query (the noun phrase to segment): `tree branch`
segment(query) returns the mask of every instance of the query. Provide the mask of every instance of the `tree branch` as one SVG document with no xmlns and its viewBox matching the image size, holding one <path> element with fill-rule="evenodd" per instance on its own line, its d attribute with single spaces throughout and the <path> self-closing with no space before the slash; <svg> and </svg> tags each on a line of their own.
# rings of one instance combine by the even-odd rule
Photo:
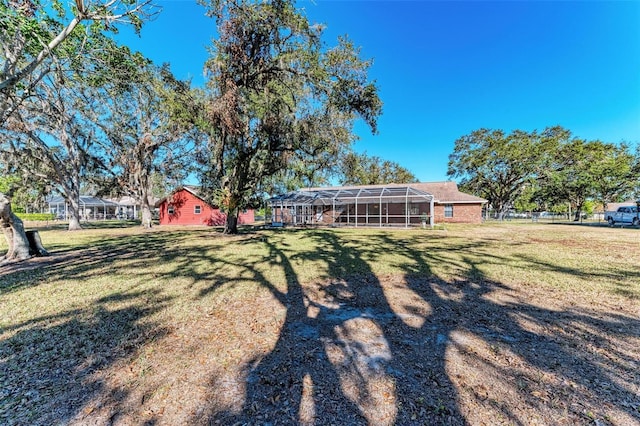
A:
<svg viewBox="0 0 640 426">
<path fill-rule="evenodd" d="M 145 7 L 151 3 L 151 0 L 146 0 L 129 10 L 123 13 L 115 15 L 101 15 L 88 13 L 84 4 L 84 0 L 76 0 L 76 5 L 78 9 L 77 14 L 66 27 L 43 48 L 33 60 L 22 69 L 10 77 L 0 82 L 0 90 L 3 90 L 14 87 L 19 82 L 35 71 L 40 64 L 70 35 L 80 22 L 84 20 L 103 21 L 115 21 L 134 14 L 141 11 Z M 108 8 L 114 4 L 116 0 L 112 0 L 104 6 Z"/>
</svg>

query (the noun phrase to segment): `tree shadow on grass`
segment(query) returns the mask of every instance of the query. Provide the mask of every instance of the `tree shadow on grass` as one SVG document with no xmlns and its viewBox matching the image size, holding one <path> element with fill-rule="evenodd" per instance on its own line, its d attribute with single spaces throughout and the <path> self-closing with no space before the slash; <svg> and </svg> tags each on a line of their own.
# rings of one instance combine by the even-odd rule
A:
<svg viewBox="0 0 640 426">
<path fill-rule="evenodd" d="M 455 383 L 459 393 L 463 391 L 466 405 L 485 404 L 501 416 L 516 424 L 526 424 L 530 421 L 521 409 L 540 414 L 545 421 L 563 421 L 574 424 L 596 421 L 602 424 L 640 422 L 640 396 L 632 390 L 640 386 L 639 360 L 640 320 L 624 315 L 580 308 L 558 309 L 537 305 L 517 297 L 498 302 L 490 297 L 492 292 L 510 288 L 486 278 L 481 267 L 486 262 L 506 264 L 512 259 L 504 259 L 479 251 L 477 247 L 462 256 L 469 270 L 460 282 L 439 282 L 414 273 L 421 265 L 447 261 L 446 253 L 414 250 L 409 247 L 400 247 L 408 261 L 403 269 L 408 271 L 405 280 L 409 288 L 432 306 L 432 313 L 418 333 L 432 343 L 446 345 L 449 352 L 457 352 L 461 364 L 456 367 L 453 355 L 449 356 L 450 363 L 445 370 Z M 483 365 L 479 372 L 493 371 L 496 381 L 494 386 L 462 377 L 474 370 L 473 364 Z M 528 267 L 552 270 L 570 276 L 583 276 L 583 272 L 529 259 Z M 416 354 L 405 358 L 401 364 L 407 366 L 420 357 Z M 388 236 L 378 236 L 384 246 L 392 243 Z M 478 350 L 478 343 L 491 349 L 489 355 Z"/>
<path fill-rule="evenodd" d="M 615 313 L 599 319 L 594 313 L 568 309 L 558 310 L 537 306 L 514 296 L 502 302 L 492 298 L 493 293 L 510 294 L 508 286 L 488 279 L 482 271 L 483 261 L 507 265 L 512 261 L 484 252 L 481 244 L 467 242 L 424 250 L 384 233 L 368 235 L 367 245 L 353 243 L 335 231 L 313 230 L 303 236 L 315 240 L 314 248 L 288 257 L 286 250 L 274 238 L 266 242 L 272 259 L 276 259 L 287 275 L 287 292 L 278 291 L 264 277 L 260 280 L 287 309 L 285 321 L 276 345 L 269 354 L 246 362 L 246 398 L 239 411 L 211 412 L 208 421 L 217 424 L 473 424 L 488 419 L 474 417 L 474 407 L 482 406 L 481 415 L 493 414 L 496 421 L 525 425 L 531 421 L 579 423 L 640 421 L 640 401 L 633 389 L 639 385 L 637 350 L 632 344 L 639 338 L 640 320 Z M 327 280 L 315 283 L 299 283 L 293 263 L 321 260 L 327 269 Z M 369 266 L 392 248 L 401 260 L 399 264 L 405 275 L 378 278 Z M 433 272 L 433 266 L 443 262 L 454 262 L 463 275 L 457 279 L 443 279 Z M 459 251 L 455 257 L 449 255 L 451 250 Z"/>
<path fill-rule="evenodd" d="M 329 230 L 296 231 L 301 239 L 312 240 L 307 249 L 287 246 L 278 231 L 235 243 L 265 246 L 267 254 L 245 259 L 223 259 L 211 251 L 231 240 L 222 239 L 205 252 L 178 247 L 182 238 L 210 238 L 210 232 L 196 236 L 178 231 L 105 239 L 86 249 L 87 253 L 47 269 L 50 278 L 88 277 L 114 259 L 130 262 L 133 279 L 150 278 L 149 262 L 167 262 L 174 266 L 160 273 L 163 278 L 189 278 L 198 284 L 193 299 L 204 298 L 238 281 L 250 281 L 265 288 L 286 311 L 283 324 L 272 351 L 240 362 L 245 374 L 245 399 L 234 408 L 221 410 L 212 401 L 208 411 L 193 416 L 190 423 L 253 424 L 474 424 L 488 420 L 474 417 L 474 406 L 498 421 L 515 424 L 567 422 L 573 424 L 616 421 L 620 424 L 640 422 L 638 352 L 640 321 L 622 314 L 566 308 L 558 309 L 537 304 L 502 283 L 490 280 L 483 272 L 486 263 L 505 266 L 523 264 L 572 277 L 581 272 L 523 257 L 502 258 L 491 253 L 491 244 L 471 241 L 450 242 L 429 234 L 370 233 L 363 235 Z M 50 416 L 26 423 L 39 424 L 78 416 L 94 392 L 125 400 L 127 389 L 109 389 L 91 374 L 107 367 L 156 334 L 154 325 L 141 322 L 168 301 L 114 308 L 109 305 L 137 298 L 134 292 L 107 297 L 86 310 L 68 311 L 55 318 L 40 318 L 2 331 L 9 337 L 0 342 L 0 353 L 9 360 L 0 372 L 7 381 L 0 408 L 17 407 L 23 419 L 35 404 L 29 398 L 51 397 Z M 318 282 L 301 282 L 298 269 L 308 264 L 319 265 Z M 375 273 L 372 265 L 385 259 L 404 273 L 386 276 Z M 286 277 L 285 288 L 264 273 L 263 263 L 270 263 Z M 74 353 L 75 347 L 86 348 L 66 362 L 44 336 L 52 336 L 63 353 Z M 231 278 L 215 269 L 235 264 L 242 272 Z M 455 280 L 440 274 L 442 264 L 458 272 Z M 210 382 L 212 398 L 222 390 L 212 375 Z M 95 326 L 100 330 L 98 337 L 85 339 L 73 336 L 89 334 Z M 20 371 L 35 358 L 34 370 Z M 51 396 L 57 388 L 63 389 L 59 397 Z M 73 387 L 74 380 L 86 385 Z M 177 249 L 167 246 L 175 240 Z M 212 341 L 211 351 L 220 343 Z M 117 422 L 117 409 L 111 419 Z"/>
<path fill-rule="evenodd" d="M 103 237 L 84 244 L 77 244 L 71 249 L 52 249 L 49 257 L 32 258 L 26 261 L 6 265 L 0 268 L 0 295 L 9 293 L 44 282 L 46 277 L 51 280 L 64 279 L 71 277 L 78 280 L 91 278 L 96 270 L 102 270 L 114 261 L 130 261 L 141 267 L 147 266 L 161 262 L 171 262 L 175 261 L 180 265 L 184 265 L 187 269 L 175 274 L 180 274 L 188 270 L 188 266 L 192 259 L 182 250 L 173 250 L 169 243 L 186 238 L 185 233 L 176 231 L 152 232 L 135 235 L 111 236 Z M 199 255 L 193 252 L 194 257 Z"/>
<path fill-rule="evenodd" d="M 290 260 L 277 243 L 266 241 L 270 258 L 281 266 L 287 278 L 286 292 L 280 291 L 266 279 L 260 280 L 286 308 L 286 317 L 278 339 L 272 351 L 264 357 L 253 359 L 246 363 L 247 392 L 245 402 L 240 412 L 211 412 L 207 422 L 218 424 L 362 424 L 373 421 L 371 413 L 363 410 L 361 405 L 373 401 L 377 396 L 370 393 L 369 384 L 373 376 L 379 376 L 382 364 L 388 355 L 384 349 L 379 350 L 377 361 L 367 358 L 367 342 L 350 341 L 349 332 L 356 332 L 348 323 L 361 317 L 361 313 L 357 310 L 344 307 L 339 296 L 327 303 L 319 303 L 318 298 L 305 291 L 299 282 Z M 378 407 L 392 410 L 383 414 L 386 418 L 379 417 L 377 424 L 390 424 L 395 416 L 393 403 L 385 407 Z M 343 282 L 335 282 L 330 287 L 335 294 L 350 292 Z M 354 381 L 355 386 L 344 386 L 344 380 Z M 391 398 L 392 387 L 388 382 L 387 386 Z"/>
<path fill-rule="evenodd" d="M 253 359 L 246 363 L 247 390 L 244 404 L 239 412 L 212 412 L 208 421 L 215 424 L 388 424 L 433 423 L 464 424 L 464 420 L 450 397 L 451 384 L 444 368 L 444 346 L 435 346 L 419 356 L 416 364 L 403 364 L 399 354 L 408 347 L 422 346 L 423 342 L 413 334 L 414 328 L 404 325 L 405 317 L 396 314 L 388 303 L 382 286 L 358 251 L 348 247 L 333 231 L 313 231 L 305 233 L 304 237 L 314 239 L 318 250 L 303 252 L 290 258 L 276 241 L 267 241 L 271 259 L 276 259 L 287 275 L 287 293 L 279 291 L 266 280 L 261 281 L 287 309 L 284 324 L 273 350 L 264 357 Z M 299 281 L 292 263 L 312 260 L 326 263 L 329 280 L 303 286 Z M 426 389 L 435 389 L 426 397 Z M 407 382 L 412 390 L 404 389 Z M 420 316 L 415 312 L 407 316 Z"/>
<path fill-rule="evenodd" d="M 99 376 L 99 371 L 134 353 L 147 342 L 160 337 L 167 331 L 160 326 L 145 319 L 161 309 L 168 300 L 158 297 L 148 304 L 132 304 L 141 295 L 133 292 L 102 299 L 88 307 L 72 310 L 51 316 L 43 316 L 4 328 L 1 334 L 5 336 L 0 342 L 0 402 L 0 423 L 39 425 L 65 424 L 75 417 L 80 416 L 87 403 L 101 393 L 111 393 L 111 397 L 124 398 L 127 391 L 114 392 Z M 113 411 L 112 419 L 118 418 L 118 411 Z M 147 292 L 145 297 L 155 297 Z M 116 307 L 130 303 L 128 307 Z"/>
<path fill-rule="evenodd" d="M 202 251 L 184 248 L 183 242 L 193 238 L 210 238 L 216 231 L 196 233 L 177 230 L 128 235 L 98 236 L 92 241 L 75 246 L 72 250 L 59 251 L 46 263 L 30 263 L 29 268 L 0 271 L 0 295 L 6 295 L 53 282 L 80 285 L 85 279 L 96 284 L 96 276 L 122 281 L 110 290 L 106 281 L 108 295 L 85 307 L 67 310 L 51 309 L 57 314 L 49 316 L 33 314 L 32 319 L 19 323 L 11 319 L 5 321 L 0 331 L 0 423 L 39 425 L 74 423 L 83 424 L 83 415 L 97 416 L 106 421 L 116 423 L 122 418 L 130 419 L 140 414 L 139 401 L 131 402 L 136 390 L 120 384 L 106 383 L 103 378 L 109 370 L 119 371 L 117 361 L 136 359 L 136 353 L 152 340 L 160 339 L 168 332 L 166 323 L 155 323 L 149 318 L 171 305 L 172 301 L 159 283 L 147 285 L 157 279 L 170 283 L 173 278 L 190 279 L 196 282 L 218 276 L 214 267 L 217 260 Z M 205 262 L 204 272 L 193 266 L 199 262 Z M 221 239 L 217 245 L 222 246 L 228 241 Z M 172 267 L 160 269 L 165 262 Z"/>
</svg>

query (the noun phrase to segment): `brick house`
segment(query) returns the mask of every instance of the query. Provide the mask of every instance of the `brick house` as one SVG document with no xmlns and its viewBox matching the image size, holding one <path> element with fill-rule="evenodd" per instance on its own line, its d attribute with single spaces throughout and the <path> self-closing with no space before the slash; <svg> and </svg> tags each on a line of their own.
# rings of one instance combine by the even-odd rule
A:
<svg viewBox="0 0 640 426">
<path fill-rule="evenodd" d="M 197 188 L 185 186 L 176 190 L 171 194 L 158 202 L 159 212 L 159 225 L 196 225 L 221 226 L 225 224 L 226 218 L 226 213 L 222 212 L 217 206 L 212 206 L 199 196 Z M 248 209 L 239 213 L 238 220 L 238 224 L 248 224 L 254 222 L 254 210 Z"/>
<path fill-rule="evenodd" d="M 436 223 L 481 223 L 483 206 L 488 200 L 459 191 L 456 182 L 450 181 L 444 181 L 442 182 L 427 182 L 410 184 L 411 186 L 429 193 L 433 194 L 435 199 L 434 207 Z"/>
<path fill-rule="evenodd" d="M 422 183 L 375 185 L 317 188 L 308 188 L 274 197 L 269 200 L 272 210 L 272 224 L 277 225 L 291 224 L 296 225 L 316 224 L 329 225 L 374 226 L 418 226 L 425 223 L 432 226 L 436 223 L 480 223 L 482 219 L 482 207 L 488 200 L 458 191 L 456 182 L 426 182 Z"/>
</svg>

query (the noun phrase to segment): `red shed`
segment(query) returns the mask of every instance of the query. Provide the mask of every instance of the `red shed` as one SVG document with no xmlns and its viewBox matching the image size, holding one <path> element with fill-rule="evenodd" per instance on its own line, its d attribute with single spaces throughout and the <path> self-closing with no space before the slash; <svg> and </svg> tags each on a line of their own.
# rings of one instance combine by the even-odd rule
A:
<svg viewBox="0 0 640 426">
<path fill-rule="evenodd" d="M 226 213 L 222 212 L 218 207 L 210 205 L 199 196 L 197 188 L 191 187 L 183 187 L 176 190 L 169 196 L 159 201 L 159 225 L 197 225 L 220 226 L 224 225 L 226 220 Z M 241 212 L 238 218 L 238 224 L 248 224 L 254 222 L 254 212 L 251 208 Z"/>
</svg>

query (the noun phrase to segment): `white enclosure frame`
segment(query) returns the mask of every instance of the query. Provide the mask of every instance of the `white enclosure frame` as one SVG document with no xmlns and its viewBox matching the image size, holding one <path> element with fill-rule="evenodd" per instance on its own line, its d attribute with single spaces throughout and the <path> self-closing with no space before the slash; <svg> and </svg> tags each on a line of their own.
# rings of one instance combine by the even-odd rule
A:
<svg viewBox="0 0 640 426">
<path fill-rule="evenodd" d="M 79 206 L 82 219 L 104 220 L 112 216 L 115 218 L 121 208 L 120 204 L 94 197 L 88 196 L 79 196 Z M 60 196 L 50 198 L 47 201 L 50 213 L 55 213 L 57 217 L 66 220 L 70 218 L 68 204 L 64 198 Z"/>
<path fill-rule="evenodd" d="M 402 226 L 407 227 L 416 223 L 434 227 L 434 195 L 408 186 L 392 185 L 379 185 L 379 186 L 308 189 L 292 192 L 274 197 L 269 200 L 272 211 L 272 224 L 276 226 L 282 226 L 286 224 L 297 225 L 316 225 L 321 224 L 337 226 L 341 225 L 354 226 Z M 429 215 L 424 212 L 411 212 L 411 206 L 417 203 L 429 203 Z M 402 214 L 389 214 L 389 205 L 403 205 Z M 328 221 L 321 216 L 327 207 L 331 207 L 332 220 Z"/>
</svg>

